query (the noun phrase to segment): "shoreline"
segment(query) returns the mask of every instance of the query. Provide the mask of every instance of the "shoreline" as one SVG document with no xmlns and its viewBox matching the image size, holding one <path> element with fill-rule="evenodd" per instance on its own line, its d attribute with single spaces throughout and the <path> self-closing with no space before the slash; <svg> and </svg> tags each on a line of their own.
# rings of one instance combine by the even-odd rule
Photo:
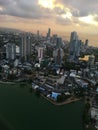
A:
<svg viewBox="0 0 98 130">
<path fill-rule="evenodd" d="M 57 102 L 52 100 L 47 97 L 45 97 L 42 93 L 41 96 L 54 105 L 59 106 L 65 105 L 71 103 L 75 103 L 73 102 L 80 101 L 82 99 L 80 98 L 71 97 L 62 102 Z M 17 83 L 14 82 L 8 82 L 0 81 L 1 84 L 11 84 L 12 85 Z"/>
<path fill-rule="evenodd" d="M 65 100 L 65 101 L 58 103 L 60 102 L 53 101 L 50 99 L 41 94 L 41 96 L 54 105 L 59 106 L 65 105 L 71 103 L 73 103 L 77 101 L 80 101 L 82 99 L 76 98 L 72 99 L 72 97 L 68 99 Z"/>
<path fill-rule="evenodd" d="M 4 81 L 6 82 L 0 80 L 0 84 L 17 84 L 14 82 L 10 82 L 6 81 L 8 82 Z"/>
</svg>

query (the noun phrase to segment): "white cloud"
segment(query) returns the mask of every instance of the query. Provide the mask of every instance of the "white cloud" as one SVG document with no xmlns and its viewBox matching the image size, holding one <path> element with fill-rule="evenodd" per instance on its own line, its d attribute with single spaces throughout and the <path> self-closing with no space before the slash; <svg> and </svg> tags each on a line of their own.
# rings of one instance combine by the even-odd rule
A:
<svg viewBox="0 0 98 130">
<path fill-rule="evenodd" d="M 95 20 L 96 15 L 87 15 L 89 16 L 81 17 L 80 16 L 79 20 L 85 23 L 98 26 L 98 22 L 96 21 Z"/>
</svg>

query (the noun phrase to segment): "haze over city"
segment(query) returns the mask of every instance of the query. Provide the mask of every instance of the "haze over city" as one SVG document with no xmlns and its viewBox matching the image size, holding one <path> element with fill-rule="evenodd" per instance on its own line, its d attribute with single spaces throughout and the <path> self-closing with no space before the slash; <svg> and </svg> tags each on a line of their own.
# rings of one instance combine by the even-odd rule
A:
<svg viewBox="0 0 98 130">
<path fill-rule="evenodd" d="M 97 46 L 98 36 L 97 38 L 98 33 L 96 29 L 98 26 L 98 7 L 97 0 L 70 0 L 28 0 L 30 1 L 24 0 L 19 0 L 21 1 L 13 0 L 9 0 L 3 1 L 5 0 L 0 0 L 0 27 L 3 27 L 14 28 L 26 31 L 37 32 L 37 30 L 39 30 L 41 34 L 45 35 L 49 26 L 52 30 L 52 33 L 56 33 L 60 35 L 65 39 L 67 39 L 69 40 L 70 33 L 73 31 L 77 31 L 79 33 L 80 39 L 82 39 L 83 40 L 88 38 L 90 42 L 90 45 Z"/>
</svg>

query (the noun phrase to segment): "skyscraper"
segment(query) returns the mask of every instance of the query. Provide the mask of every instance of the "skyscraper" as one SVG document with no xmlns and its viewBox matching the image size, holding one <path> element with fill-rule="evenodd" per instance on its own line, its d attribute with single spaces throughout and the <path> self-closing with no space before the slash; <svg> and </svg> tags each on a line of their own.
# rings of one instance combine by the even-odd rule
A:
<svg viewBox="0 0 98 130">
<path fill-rule="evenodd" d="M 90 66 L 94 66 L 95 58 L 95 56 L 94 55 L 90 55 L 89 58 L 89 62 L 88 62 Z"/>
<path fill-rule="evenodd" d="M 71 32 L 70 43 L 69 57 L 69 61 L 74 62 L 78 62 L 78 58 L 80 54 L 80 50 L 81 42 L 78 38 L 77 32 Z"/>
<path fill-rule="evenodd" d="M 57 37 L 56 42 L 56 48 L 61 48 L 63 41 L 62 43 L 62 38 L 61 37 Z"/>
<path fill-rule="evenodd" d="M 85 44 L 85 46 L 88 46 L 88 39 L 86 39 Z"/>
<path fill-rule="evenodd" d="M 6 59 L 10 60 L 14 60 L 16 57 L 16 45 L 13 43 L 7 43 L 6 48 Z"/>
<path fill-rule="evenodd" d="M 48 29 L 47 38 L 50 38 L 51 33 L 51 29 L 50 28 Z"/>
<path fill-rule="evenodd" d="M 85 41 L 85 43 L 84 48 L 87 49 L 88 47 L 89 42 L 87 38 Z"/>
<path fill-rule="evenodd" d="M 24 33 L 23 35 L 22 33 L 21 40 L 22 40 L 20 48 L 21 57 L 24 58 L 25 61 L 29 60 L 32 53 L 32 41 L 31 34 L 29 33 Z"/>
<path fill-rule="evenodd" d="M 61 65 L 62 64 L 62 60 L 64 55 L 63 49 L 61 48 L 57 48 L 59 49 L 54 50 L 53 54 L 56 66 L 57 65 Z"/>
<path fill-rule="evenodd" d="M 38 55 L 39 63 L 42 61 L 43 57 L 43 51 L 44 51 L 43 47 L 39 47 L 38 50 Z"/>
<path fill-rule="evenodd" d="M 40 34 L 39 33 L 39 29 L 37 32 L 37 38 L 39 39 Z"/>
</svg>

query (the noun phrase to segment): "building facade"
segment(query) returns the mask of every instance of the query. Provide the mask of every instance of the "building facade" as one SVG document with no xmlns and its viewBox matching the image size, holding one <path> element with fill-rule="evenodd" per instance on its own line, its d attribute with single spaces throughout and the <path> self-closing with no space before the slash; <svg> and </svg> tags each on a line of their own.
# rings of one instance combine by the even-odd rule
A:
<svg viewBox="0 0 98 130">
<path fill-rule="evenodd" d="M 30 57 L 32 53 L 32 38 L 30 33 L 24 33 L 23 35 L 22 33 L 21 39 L 21 43 L 20 50 L 21 58 L 24 58 L 25 62 L 26 61 L 30 60 Z"/>
<path fill-rule="evenodd" d="M 16 45 L 13 43 L 7 43 L 6 48 L 6 59 L 10 60 L 14 60 L 16 57 Z"/>
<path fill-rule="evenodd" d="M 38 47 L 38 59 L 40 64 L 43 58 L 44 48 L 42 47 Z"/>
<path fill-rule="evenodd" d="M 78 62 L 79 57 L 80 53 L 81 40 L 78 39 L 78 37 L 77 32 L 72 32 L 71 35 L 70 39 L 70 43 L 69 56 L 69 61 L 74 62 Z"/>
<path fill-rule="evenodd" d="M 64 56 L 64 52 L 62 48 L 57 48 L 59 49 L 54 50 L 53 55 L 55 62 L 56 65 L 61 65 L 62 64 L 62 60 Z"/>
</svg>

